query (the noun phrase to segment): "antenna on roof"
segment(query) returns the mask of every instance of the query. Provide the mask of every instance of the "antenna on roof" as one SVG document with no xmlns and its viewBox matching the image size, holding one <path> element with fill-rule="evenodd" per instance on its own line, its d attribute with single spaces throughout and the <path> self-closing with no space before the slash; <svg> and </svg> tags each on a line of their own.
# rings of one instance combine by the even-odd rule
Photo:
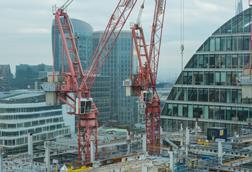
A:
<svg viewBox="0 0 252 172">
<path fill-rule="evenodd" d="M 241 0 L 235 0 L 235 15 L 237 15 L 243 11 L 243 1 Z M 249 3 L 252 2 L 251 0 L 249 0 Z"/>
<path fill-rule="evenodd" d="M 184 34 L 185 30 L 184 27 L 185 13 L 184 8 L 185 2 L 184 0 L 180 0 L 180 45 L 181 61 L 181 71 L 183 71 L 184 67 L 183 60 L 184 62 L 184 48 L 185 50 L 184 41 Z"/>
</svg>

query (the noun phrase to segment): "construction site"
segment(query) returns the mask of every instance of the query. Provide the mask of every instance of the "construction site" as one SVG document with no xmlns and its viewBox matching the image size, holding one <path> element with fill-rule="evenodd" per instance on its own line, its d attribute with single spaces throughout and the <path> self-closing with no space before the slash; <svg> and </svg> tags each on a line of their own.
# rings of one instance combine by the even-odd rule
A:
<svg viewBox="0 0 252 172">
<path fill-rule="evenodd" d="M 53 8 L 53 26 L 52 35 L 60 41 L 64 58 L 58 71 L 54 62 L 52 70 L 41 83 L 42 90 L 22 93 L 14 92 L 0 94 L 0 119 L 4 121 L 13 120 L 10 124 L 0 124 L 7 129 L 1 129 L 0 136 L 9 136 L 5 132 L 12 132 L 11 137 L 16 137 L 14 130 L 19 126 L 28 129 L 17 134 L 19 141 L 4 140 L 0 149 L 0 172 L 123 172 L 252 172 L 252 42 L 252 1 L 249 1 L 249 7 L 243 12 L 242 1 L 237 1 L 237 14 L 222 26 L 207 39 L 188 63 L 183 70 L 183 59 L 182 62 L 182 72 L 169 94 L 161 95 L 157 88 L 159 60 L 162 49 L 161 44 L 165 30 L 163 28 L 165 20 L 168 0 L 143 1 L 135 0 L 119 0 L 110 17 L 98 42 L 90 61 L 83 66 L 77 46 L 79 42 L 74 30 L 69 9 L 74 0 L 67 0 L 63 5 Z M 141 125 L 130 127 L 106 120 L 100 126 L 98 119 L 100 111 L 93 96 L 93 89 L 95 82 L 99 77 L 103 66 L 109 59 L 116 42 L 125 28 L 130 30 L 134 53 L 133 60 L 137 65 L 136 69 L 131 69 L 131 75 L 122 83 L 126 96 L 137 97 L 144 121 Z M 153 10 L 149 25 L 152 31 L 146 35 L 146 27 L 142 23 L 146 3 L 151 3 Z M 181 43 L 180 51 L 182 60 L 184 55 L 184 0 L 181 0 Z M 69 118 L 58 117 L 63 105 Z M 74 125 L 71 129 L 77 132 L 72 132 L 63 124 L 71 121 Z M 127 28 L 127 22 L 132 16 L 138 19 Z M 22 104 L 25 98 L 33 109 Z M 12 107 L 11 102 L 19 107 L 23 110 L 16 110 Z M 57 47 L 53 46 L 53 55 L 54 61 Z M 18 123 L 29 118 L 32 122 Z M 38 116 L 32 117 L 32 113 L 38 111 Z M 15 117 L 6 116 L 9 113 L 14 113 Z M 45 120 L 38 120 L 39 117 L 45 117 Z M 32 129 L 30 128 L 41 126 L 41 128 Z M 20 147 L 14 147 L 20 142 Z M 237 36 L 237 40 L 231 42 Z M 24 118 L 19 117 L 28 114 Z M 55 35 L 59 33 L 59 38 Z M 20 137 L 24 134 L 25 138 Z M 237 26 L 241 23 L 241 27 Z"/>
</svg>

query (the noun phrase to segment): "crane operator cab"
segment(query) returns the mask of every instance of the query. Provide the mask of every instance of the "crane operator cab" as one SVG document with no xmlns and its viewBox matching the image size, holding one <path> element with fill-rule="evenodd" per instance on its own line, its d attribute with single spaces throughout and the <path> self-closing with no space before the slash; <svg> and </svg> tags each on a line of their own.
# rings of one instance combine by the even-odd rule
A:
<svg viewBox="0 0 252 172">
<path fill-rule="evenodd" d="M 141 94 L 142 100 L 146 103 L 150 102 L 152 98 L 153 94 L 151 91 L 142 91 Z"/>
<path fill-rule="evenodd" d="M 80 98 L 82 99 L 76 98 L 76 112 L 78 112 L 78 114 L 83 115 L 87 114 L 91 112 L 92 108 L 93 99 L 91 98 Z"/>
</svg>

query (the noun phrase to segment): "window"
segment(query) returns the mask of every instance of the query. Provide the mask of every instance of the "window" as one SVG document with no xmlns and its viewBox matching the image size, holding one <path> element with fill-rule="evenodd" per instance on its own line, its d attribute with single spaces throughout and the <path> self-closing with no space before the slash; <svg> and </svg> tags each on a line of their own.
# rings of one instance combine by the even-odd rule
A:
<svg viewBox="0 0 252 172">
<path fill-rule="evenodd" d="M 212 38 L 210 40 L 210 51 L 215 51 L 215 40 L 216 39 Z"/>
<path fill-rule="evenodd" d="M 200 117 L 204 114 L 203 113 L 202 107 L 194 107 L 193 110 L 193 118 L 202 118 Z"/>
<path fill-rule="evenodd" d="M 238 42 L 237 37 L 232 37 L 232 51 L 237 51 L 237 44 Z"/>
<path fill-rule="evenodd" d="M 232 23 L 231 25 L 231 21 L 232 20 L 228 21 L 229 22 L 225 24 L 223 28 L 222 26 L 222 33 L 231 33 L 232 31 L 231 27 Z"/>
<path fill-rule="evenodd" d="M 250 61 L 249 54 L 245 54 L 244 57 L 244 66 L 249 65 Z"/>
<path fill-rule="evenodd" d="M 225 55 L 220 55 L 220 66 L 221 68 L 225 68 Z"/>
<path fill-rule="evenodd" d="M 173 105 L 173 116 L 178 116 L 178 106 L 177 105 Z"/>
<path fill-rule="evenodd" d="M 237 37 L 237 44 L 238 42 L 237 49 L 238 51 L 242 51 L 244 49 L 243 46 L 244 42 L 243 41 L 243 37 L 239 36 L 241 37 Z"/>
<path fill-rule="evenodd" d="M 208 62 L 209 64 L 208 60 L 209 61 L 208 59 L 208 55 L 204 55 L 203 58 L 203 68 L 208 68 L 209 66 Z"/>
<path fill-rule="evenodd" d="M 214 85 L 214 73 L 212 72 L 206 72 L 205 75 L 205 84 L 208 85 Z"/>
<path fill-rule="evenodd" d="M 243 38 L 243 50 L 249 50 L 250 48 L 250 40 L 248 36 L 244 37 Z"/>
<path fill-rule="evenodd" d="M 215 38 L 215 49 L 216 51 L 220 51 L 220 38 Z"/>
<path fill-rule="evenodd" d="M 198 67 L 197 65 L 198 68 L 203 68 L 204 66 L 204 59 L 203 55 L 198 55 L 198 61 L 197 59 L 198 63 Z"/>
<path fill-rule="evenodd" d="M 249 25 L 250 21 L 250 10 L 248 11 L 246 11 L 244 15 L 244 32 L 250 32 L 250 23 Z"/>
<path fill-rule="evenodd" d="M 238 91 L 236 90 L 232 90 L 232 103 L 237 103 L 238 97 Z"/>
<path fill-rule="evenodd" d="M 244 66 L 243 62 L 244 58 L 243 60 L 243 55 L 238 55 L 238 68 L 243 68 L 243 64 Z"/>
<path fill-rule="evenodd" d="M 221 37 L 220 44 L 220 51 L 226 51 L 226 41 L 225 37 Z"/>
<path fill-rule="evenodd" d="M 231 37 L 227 37 L 226 40 L 226 49 L 227 51 L 231 51 L 232 45 Z"/>
<path fill-rule="evenodd" d="M 221 84 L 220 81 L 221 83 L 220 79 L 221 81 L 220 76 L 220 72 L 215 72 L 215 81 L 216 85 L 221 85 Z"/>
<path fill-rule="evenodd" d="M 184 105 L 186 106 L 183 106 L 183 117 L 188 117 L 188 106 Z"/>
<path fill-rule="evenodd" d="M 195 82 L 192 84 L 199 85 L 203 85 L 203 73 L 201 72 L 195 72 L 194 74 L 194 78 Z"/>
<path fill-rule="evenodd" d="M 226 90 L 222 89 L 221 89 L 220 92 L 220 102 L 222 103 L 226 103 L 226 93 L 227 95 Z"/>
<path fill-rule="evenodd" d="M 199 96 L 198 102 L 199 101 L 207 102 L 208 100 L 208 90 L 206 89 L 200 89 L 198 90 Z"/>
<path fill-rule="evenodd" d="M 231 68 L 232 67 L 231 56 L 232 55 L 226 55 L 226 68 Z"/>
<path fill-rule="evenodd" d="M 197 101 L 197 89 L 191 88 L 189 88 L 188 91 L 188 100 L 191 101 Z"/>
<path fill-rule="evenodd" d="M 214 68 L 215 66 L 215 59 L 214 55 L 210 55 L 209 59 L 210 57 L 210 68 Z"/>
<path fill-rule="evenodd" d="M 210 50 L 209 46 L 210 48 L 209 40 L 209 38 L 204 44 L 204 51 L 209 51 Z"/>
</svg>

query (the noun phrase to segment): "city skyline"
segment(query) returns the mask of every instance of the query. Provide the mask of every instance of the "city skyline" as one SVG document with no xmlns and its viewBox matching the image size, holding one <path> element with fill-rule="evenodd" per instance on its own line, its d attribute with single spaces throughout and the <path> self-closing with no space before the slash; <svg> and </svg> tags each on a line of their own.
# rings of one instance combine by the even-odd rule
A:
<svg viewBox="0 0 252 172">
<path fill-rule="evenodd" d="M 6 18 L 2 17 L 2 21 L 7 24 L 0 28 L 0 35 L 3 39 L 2 47 L 5 51 L 0 52 L 1 58 L 4 58 L 4 64 L 11 64 L 12 72 L 15 65 L 23 63 L 36 64 L 43 63 L 48 64 L 52 64 L 51 35 L 50 30 L 53 18 L 52 11 L 52 6 L 55 4 L 59 5 L 63 4 L 63 0 L 54 0 L 36 1 L 26 0 L 21 2 L 16 1 L 6 2 L 7 1 L 0 2 L 2 16 L 6 16 Z M 221 24 L 235 15 L 235 1 L 225 0 L 221 2 L 214 0 L 201 1 L 201 0 L 185 1 L 185 49 L 184 66 L 194 53 L 199 47 L 202 42 Z M 181 70 L 181 64 L 179 48 L 180 46 L 179 40 L 180 36 L 179 28 L 180 28 L 180 1 L 168 1 L 167 7 L 166 22 L 164 29 L 164 36 L 160 60 L 159 80 L 165 80 L 176 77 Z M 108 19 L 111 14 L 111 10 L 114 8 L 114 4 L 109 4 L 103 1 L 98 5 L 90 0 L 85 1 L 85 3 L 75 0 L 68 9 L 70 17 L 79 19 L 89 23 L 93 26 L 95 31 L 104 29 Z M 146 34 L 149 31 L 152 12 L 151 3 L 145 6 L 142 22 L 145 28 Z M 135 21 L 135 17 L 131 17 L 129 21 L 125 26 L 124 30 L 129 30 L 130 24 Z M 204 29 L 195 30 L 201 26 L 199 25 L 204 25 Z M 247 1 L 244 0 L 244 8 L 247 8 Z M 137 14 L 139 8 L 137 7 L 133 14 Z M 95 15 L 93 9 L 98 9 Z M 15 43 L 10 40 L 16 39 Z M 207 17 L 211 14 L 211 18 Z M 17 15 L 21 13 L 23 15 Z"/>
</svg>

